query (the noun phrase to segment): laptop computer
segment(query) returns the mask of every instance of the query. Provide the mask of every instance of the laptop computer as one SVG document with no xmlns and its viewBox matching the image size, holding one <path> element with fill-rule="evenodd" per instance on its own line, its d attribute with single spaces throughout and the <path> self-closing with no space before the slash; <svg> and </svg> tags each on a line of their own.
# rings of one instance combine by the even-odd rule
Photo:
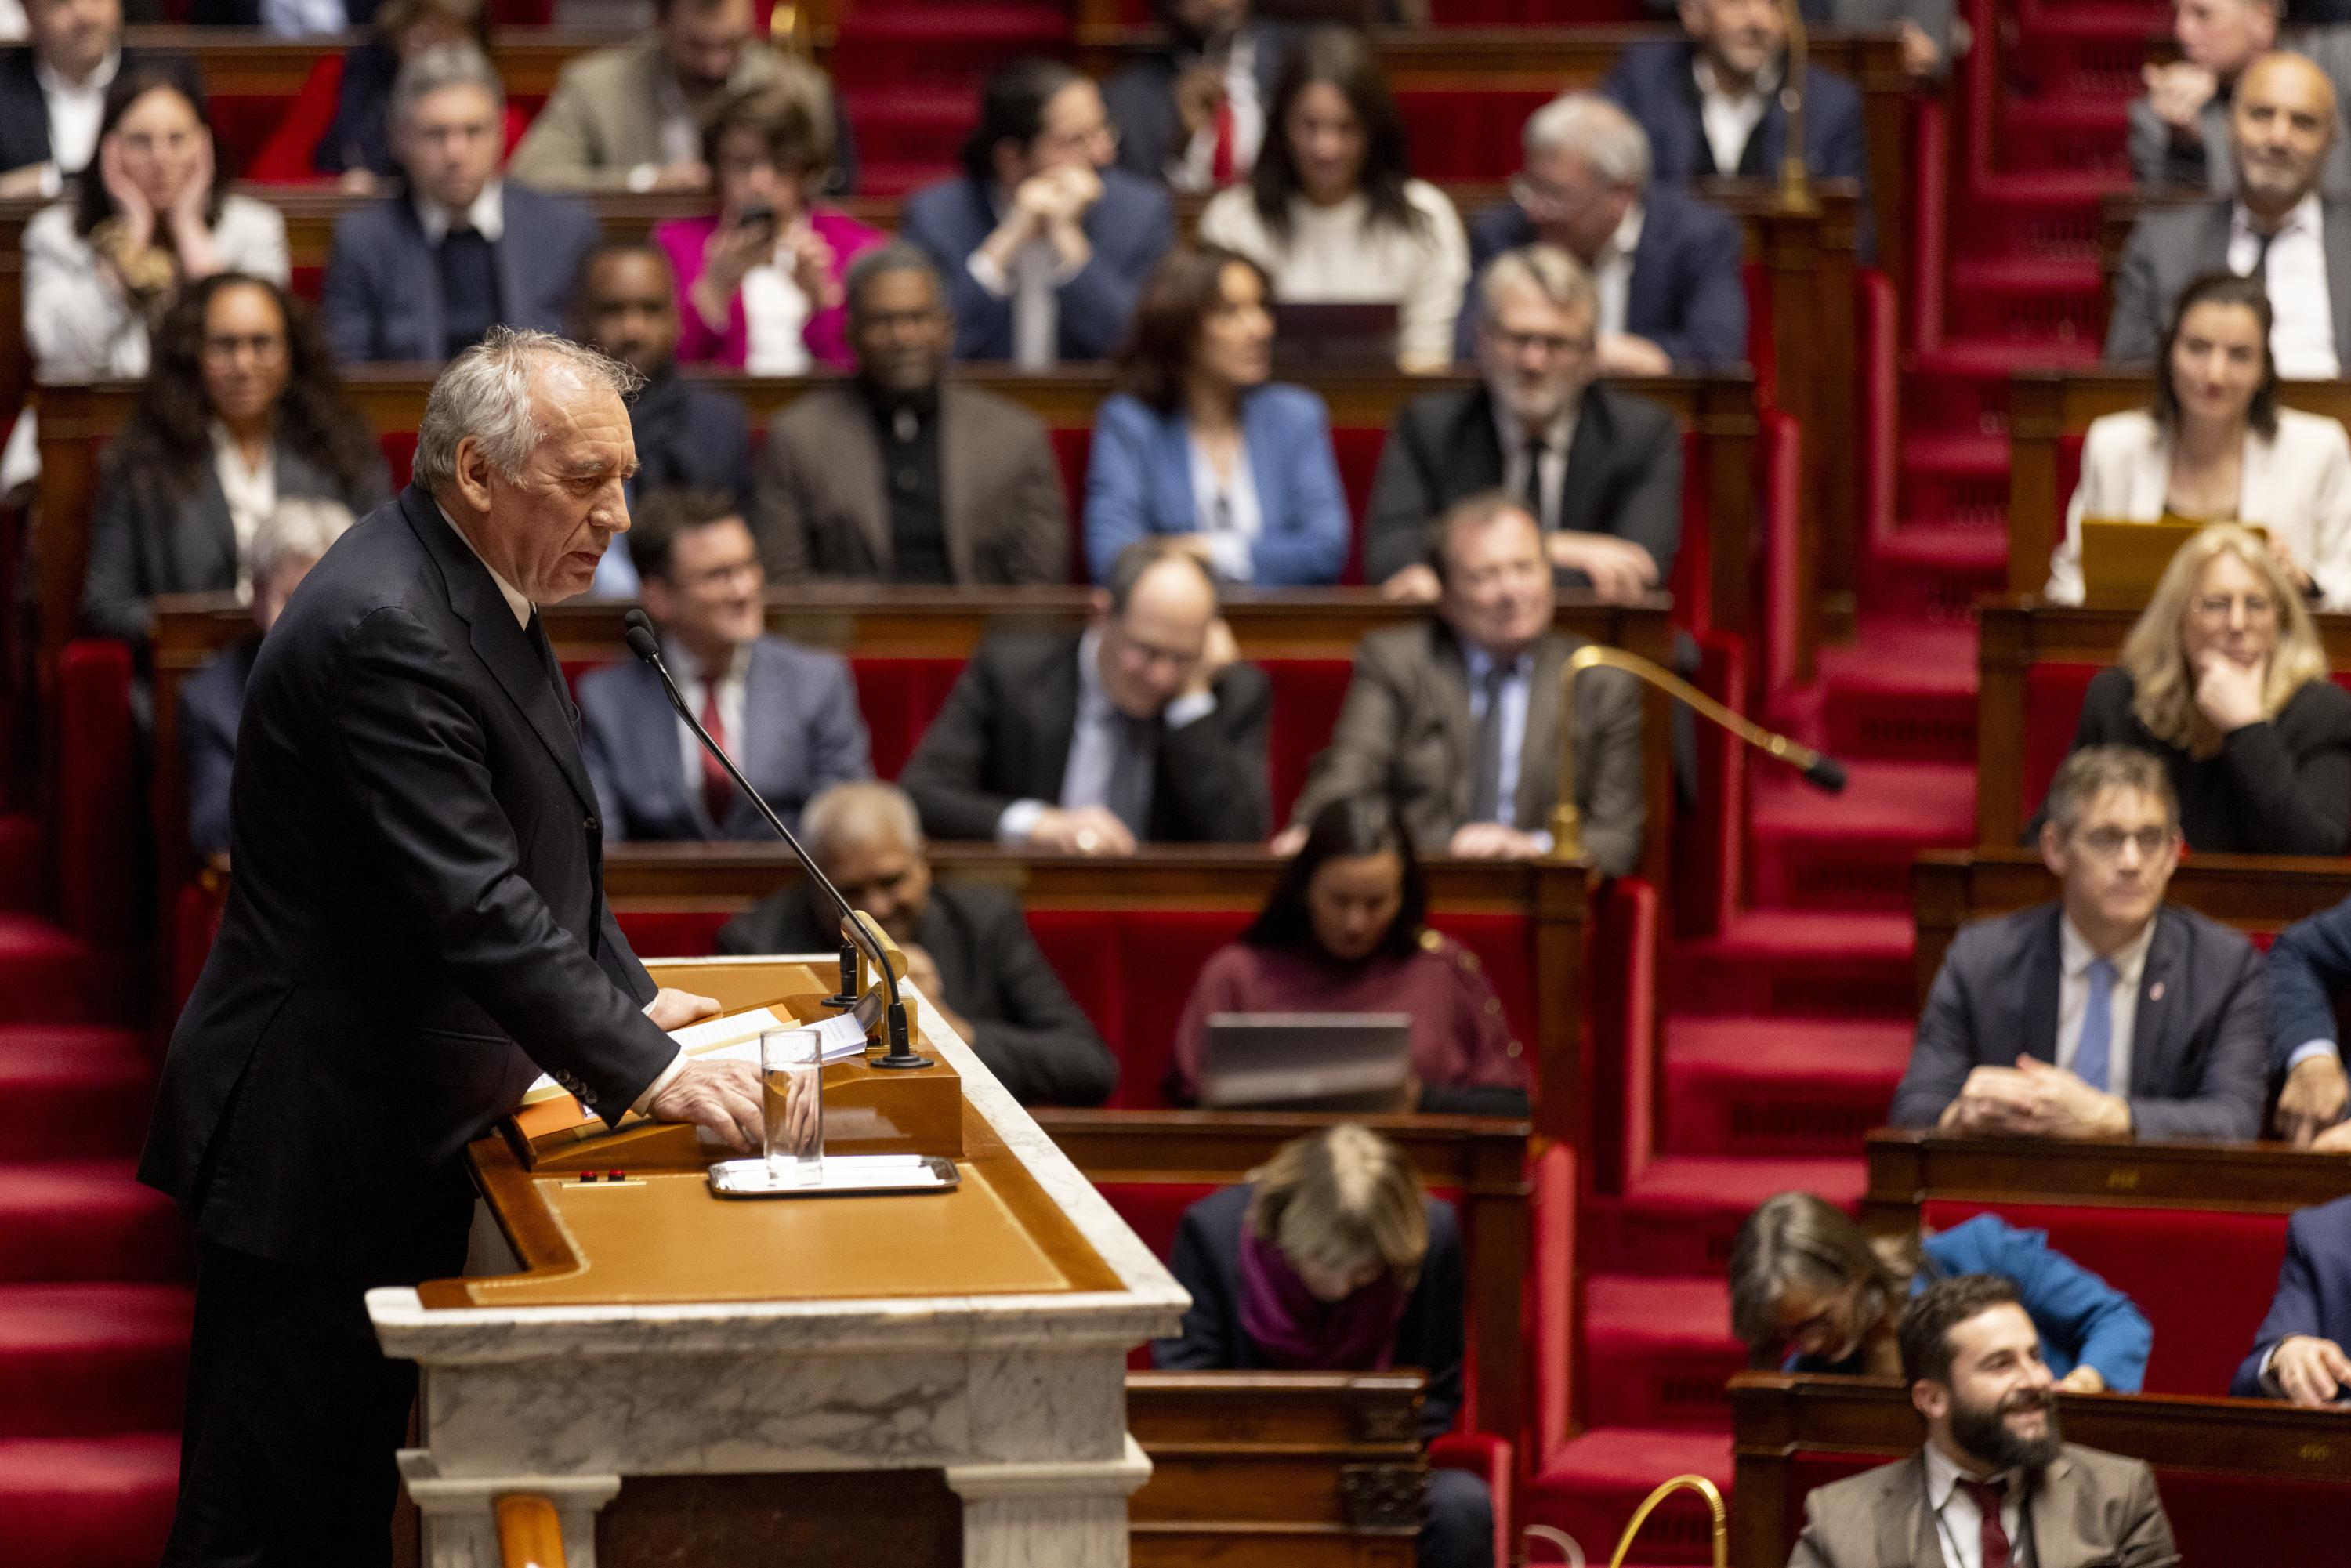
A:
<svg viewBox="0 0 2351 1568">
<path fill-rule="evenodd" d="M 1280 367 L 1394 365 L 1399 345 L 1399 312 L 1395 303 L 1277 302 L 1273 309 L 1275 327 L 1273 358 Z"/>
<path fill-rule="evenodd" d="M 2082 567 L 2086 607 L 2137 610 L 2145 607 L 2178 549 L 2209 525 L 2170 521 L 2145 522 L 2086 518 L 2082 523 Z M 2248 530 L 2261 535 L 2264 530 L 2254 525 Z"/>
<path fill-rule="evenodd" d="M 1369 1112 L 1401 1108 L 1400 1095 L 1410 1079 L 1410 1019 L 1403 1013 L 1301 1014 L 1217 1013 L 1208 1019 L 1207 1047 L 1200 1081 L 1199 1104 L 1210 1108 L 1272 1108 Z"/>
</svg>

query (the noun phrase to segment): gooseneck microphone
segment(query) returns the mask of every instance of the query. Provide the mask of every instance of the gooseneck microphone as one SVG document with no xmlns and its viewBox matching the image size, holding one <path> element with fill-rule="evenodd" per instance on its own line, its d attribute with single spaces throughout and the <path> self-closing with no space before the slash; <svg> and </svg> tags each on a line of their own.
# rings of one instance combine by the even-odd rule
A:
<svg viewBox="0 0 2351 1568">
<path fill-rule="evenodd" d="M 643 609 L 631 609 L 625 615 L 627 646 L 636 656 L 655 671 L 679 716 L 788 846 L 807 875 L 821 887 L 840 913 L 844 937 L 842 997 L 831 999 L 852 1007 L 857 999 L 852 948 L 862 948 L 872 960 L 886 987 L 888 1050 L 872 1066 L 906 1070 L 931 1065 L 933 1060 L 912 1050 L 907 1013 L 886 955 L 822 869 L 689 708 L 662 658 L 658 636 Z"/>
</svg>

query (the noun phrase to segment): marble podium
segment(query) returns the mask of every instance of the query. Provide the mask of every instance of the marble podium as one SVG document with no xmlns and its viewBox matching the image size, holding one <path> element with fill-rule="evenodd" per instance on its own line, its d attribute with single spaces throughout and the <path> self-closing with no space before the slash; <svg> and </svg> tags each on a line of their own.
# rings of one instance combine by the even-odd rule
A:
<svg viewBox="0 0 2351 1568">
<path fill-rule="evenodd" d="M 856 1061 L 827 1068 L 828 1150 L 950 1154 L 965 1176 L 957 1194 L 729 1203 L 708 1196 L 700 1173 L 713 1156 L 687 1130 L 631 1124 L 611 1134 L 533 1135 L 517 1124 L 471 1150 L 496 1234 L 463 1279 L 370 1292 L 368 1306 L 385 1352 L 420 1364 L 420 1446 L 400 1455 L 404 1483 L 421 1515 L 425 1568 L 497 1568 L 496 1500 L 517 1493 L 548 1498 L 559 1514 L 569 1568 L 665 1561 L 739 1564 L 888 1562 L 895 1568 L 1117 1568 L 1128 1562 L 1127 1500 L 1151 1472 L 1127 1426 L 1123 1375 L 1130 1348 L 1175 1331 L 1187 1299 L 1164 1267 L 926 1005 L 917 1021 L 937 1067 L 884 1073 Z M 655 977 L 742 1004 L 779 1001 L 810 1017 L 831 967 L 823 959 L 661 964 Z"/>
</svg>

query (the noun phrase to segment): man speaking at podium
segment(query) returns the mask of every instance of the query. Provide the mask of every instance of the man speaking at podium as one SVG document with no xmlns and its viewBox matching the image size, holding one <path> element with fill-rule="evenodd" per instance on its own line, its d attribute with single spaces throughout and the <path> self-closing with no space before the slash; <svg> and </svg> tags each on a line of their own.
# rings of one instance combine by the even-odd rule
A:
<svg viewBox="0 0 2351 1568">
<path fill-rule="evenodd" d="M 580 593 L 628 520 L 622 487 L 635 468 L 625 367 L 547 334 L 499 330 L 451 364 L 433 388 L 419 434 L 413 484 L 339 540 L 288 603 L 250 677 L 232 794 L 233 881 L 219 935 L 172 1041 L 141 1176 L 176 1198 L 197 1235 L 200 1260 L 178 1501 L 166 1563 L 296 1566 L 387 1563 L 397 1448 L 416 1386 L 413 1367 L 381 1356 L 361 1299 L 365 1290 L 460 1272 L 473 1200 L 463 1155 L 545 1069 L 611 1124 L 631 1110 L 705 1126 L 746 1153 L 759 1137 L 756 1077 L 747 1065 L 685 1061 L 664 1031 L 715 1009 L 709 999 L 656 988 L 622 937 L 601 891 L 601 828 L 570 703 L 537 608 Z"/>
</svg>

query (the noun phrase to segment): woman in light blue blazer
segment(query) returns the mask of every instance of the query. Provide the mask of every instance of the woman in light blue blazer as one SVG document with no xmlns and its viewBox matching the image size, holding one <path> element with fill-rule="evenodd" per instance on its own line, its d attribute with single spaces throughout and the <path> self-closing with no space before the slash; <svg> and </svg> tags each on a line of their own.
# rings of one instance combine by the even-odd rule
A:
<svg viewBox="0 0 2351 1568">
<path fill-rule="evenodd" d="M 1347 559 L 1351 520 L 1337 473 L 1325 406 L 1311 391 L 1269 382 L 1272 329 L 1268 279 L 1251 261 L 1215 246 L 1171 252 L 1144 287 L 1129 341 L 1118 360 L 1119 389 L 1098 411 L 1092 445 L 1083 523 L 1092 578 L 1104 581 L 1123 549 L 1148 534 L 1190 534 L 1220 580 L 1268 588 L 1335 583 Z"/>
</svg>

